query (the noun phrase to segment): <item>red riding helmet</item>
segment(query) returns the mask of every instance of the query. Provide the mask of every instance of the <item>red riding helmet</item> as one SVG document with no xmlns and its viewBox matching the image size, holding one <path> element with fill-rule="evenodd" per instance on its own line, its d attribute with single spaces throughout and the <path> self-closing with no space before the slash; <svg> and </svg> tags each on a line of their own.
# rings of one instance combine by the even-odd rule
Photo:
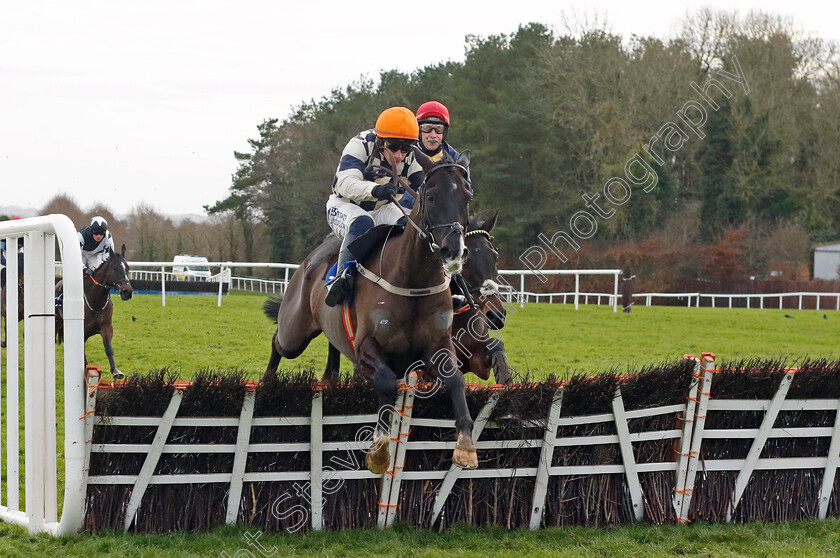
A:
<svg viewBox="0 0 840 558">
<path fill-rule="evenodd" d="M 428 101 L 420 106 L 416 112 L 416 116 L 419 123 L 440 123 L 450 126 L 450 119 L 449 112 L 446 106 L 437 101 Z"/>
</svg>

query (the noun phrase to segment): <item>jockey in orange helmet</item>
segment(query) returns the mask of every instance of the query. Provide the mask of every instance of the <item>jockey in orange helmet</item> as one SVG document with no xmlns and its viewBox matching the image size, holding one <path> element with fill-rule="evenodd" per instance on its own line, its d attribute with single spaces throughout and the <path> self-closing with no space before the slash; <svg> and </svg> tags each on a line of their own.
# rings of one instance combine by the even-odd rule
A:
<svg viewBox="0 0 840 558">
<path fill-rule="evenodd" d="M 448 155 L 455 162 L 461 154 L 446 142 L 450 124 L 450 116 L 447 107 L 438 101 L 429 101 L 420 105 L 416 113 L 420 132 L 419 148 L 434 161 L 439 161 L 444 155 Z M 468 168 L 467 179 L 471 189 L 471 179 Z"/>
<path fill-rule="evenodd" d="M 403 216 L 402 210 L 389 202 L 393 199 L 408 209 L 414 205 L 414 198 L 388 176 L 372 168 L 378 166 L 394 170 L 399 177 L 406 179 L 415 190 L 422 184 L 424 174 L 411 149 L 417 142 L 419 131 L 416 116 L 406 107 L 391 107 L 380 114 L 373 129 L 362 131 L 350 140 L 344 149 L 333 180 L 332 189 L 333 193 L 328 200 L 326 206 L 328 224 L 342 242 L 338 260 L 336 277 L 327 284 L 326 304 L 334 306 L 353 290 L 353 275 L 347 264 L 353 259 L 348 248 L 350 243 L 375 225 L 384 224 L 396 224 Z"/>
</svg>

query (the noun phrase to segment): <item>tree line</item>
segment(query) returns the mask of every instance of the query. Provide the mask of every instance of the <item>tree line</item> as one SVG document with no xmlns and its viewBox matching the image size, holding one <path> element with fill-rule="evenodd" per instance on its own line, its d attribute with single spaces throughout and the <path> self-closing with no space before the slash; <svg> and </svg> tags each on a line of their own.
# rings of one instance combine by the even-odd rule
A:
<svg viewBox="0 0 840 558">
<path fill-rule="evenodd" d="M 651 36 L 621 37 L 600 28 L 554 31 L 536 22 L 506 34 L 467 37 L 465 61 L 435 64 L 409 72 L 385 71 L 376 82 L 362 78 L 319 99 L 301 104 L 285 119 L 268 118 L 258 125 L 248 152 L 235 152 L 237 162 L 228 197 L 204 206 L 211 218 L 207 224 L 170 223 L 148 206 L 136 207 L 125 224 L 125 238 L 132 238 L 135 259 L 169 259 L 178 252 L 195 252 L 216 259 L 300 262 L 329 232 L 323 210 L 342 148 L 356 132 L 372 127 L 380 110 L 397 104 L 413 109 L 431 98 L 447 104 L 453 121 L 448 140 L 458 150 L 470 148 L 475 212 L 502 211 L 494 234 L 506 267 L 524 267 L 520 257 L 531 247 L 570 230 L 570 219 L 590 206 L 593 194 L 621 196 L 621 184 L 608 182 L 621 175 L 634 192 L 627 202 L 609 205 L 610 217 L 597 219 L 597 233 L 574 238 L 580 248 L 551 251 L 546 245 L 546 267 L 632 267 L 647 288 L 665 288 L 679 278 L 740 278 L 780 270 L 787 278 L 807 278 L 812 245 L 840 238 L 840 61 L 836 43 L 801 33 L 790 20 L 757 11 L 746 15 L 701 9 L 687 16 L 678 35 L 667 40 Z M 637 157 L 656 174 L 656 185 L 645 193 L 624 174 L 632 157 Z M 677 124 L 687 136 L 676 150 L 663 149 L 665 123 Z M 733 59 L 738 62 L 749 92 L 719 72 L 733 72 Z M 698 93 L 712 78 L 726 84 L 729 96 L 712 87 L 705 91 L 715 108 Z M 692 100 L 704 103 L 705 115 L 685 104 Z M 659 144 L 651 146 L 652 137 L 663 134 Z"/>
<path fill-rule="evenodd" d="M 600 28 L 560 34 L 539 23 L 521 27 L 511 34 L 467 38 L 465 61 L 436 64 L 409 73 L 384 71 L 377 84 L 364 78 L 317 101 L 301 104 L 287 119 L 268 118 L 258 126 L 258 138 L 250 140 L 251 152 L 235 154 L 239 164 L 227 198 L 207 207 L 210 214 L 225 213 L 237 219 L 246 247 L 269 242 L 272 260 L 299 262 L 329 232 L 322 212 L 341 150 L 349 137 L 373 124 L 380 110 L 395 104 L 414 108 L 432 98 L 447 104 L 453 121 L 448 140 L 458 149 L 471 149 L 476 211 L 502 210 L 495 234 L 507 265 L 523 266 L 517 258 L 539 240 L 569 226 L 569 218 L 584 208 L 583 193 L 600 191 L 605 182 L 622 173 L 627 159 L 640 153 L 659 179 L 649 194 L 635 196 L 599 223 L 598 232 L 564 262 L 548 250 L 549 264 L 567 267 L 657 261 L 668 268 L 666 275 L 700 273 L 686 269 L 701 248 L 712 262 L 736 251 L 728 275 L 755 274 L 775 267 L 800 276 L 813 243 L 840 238 L 840 66 L 835 43 L 799 33 L 792 23 L 777 16 L 755 12 L 741 18 L 732 13 L 701 10 L 687 17 L 677 38 L 635 37 L 625 40 Z M 699 100 L 697 89 L 716 77 L 727 84 L 729 97 L 712 87 L 706 91 L 717 108 L 702 115 L 686 108 L 686 117 L 702 124 L 692 134 L 677 114 L 688 100 Z M 644 150 L 667 122 L 678 123 L 689 136 L 678 151 Z M 720 70 L 733 72 L 733 59 L 740 64 L 748 93 L 737 83 L 720 78 Z M 257 239 L 254 226 L 265 226 L 266 239 Z"/>
</svg>

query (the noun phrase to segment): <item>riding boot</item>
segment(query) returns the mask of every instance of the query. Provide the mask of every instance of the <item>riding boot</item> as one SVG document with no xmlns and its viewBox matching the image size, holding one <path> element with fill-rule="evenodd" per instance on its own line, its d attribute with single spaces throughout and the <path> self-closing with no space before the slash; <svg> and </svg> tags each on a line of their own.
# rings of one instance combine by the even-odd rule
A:
<svg viewBox="0 0 840 558">
<path fill-rule="evenodd" d="M 326 304 L 331 307 L 335 306 L 341 302 L 346 296 L 353 292 L 354 283 L 355 277 L 351 266 L 346 265 L 353 259 L 348 246 L 363 233 L 358 232 L 351 226 L 342 243 L 338 257 L 338 261 L 336 269 L 336 277 L 326 285 L 327 293 L 325 300 Z"/>
</svg>

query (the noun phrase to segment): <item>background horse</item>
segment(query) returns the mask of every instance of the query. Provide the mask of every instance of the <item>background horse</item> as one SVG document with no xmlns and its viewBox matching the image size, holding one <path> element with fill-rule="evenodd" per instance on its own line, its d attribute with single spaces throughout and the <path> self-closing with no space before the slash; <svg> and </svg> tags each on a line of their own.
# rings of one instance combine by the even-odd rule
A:
<svg viewBox="0 0 840 558">
<path fill-rule="evenodd" d="M 129 273 L 129 267 L 125 259 L 125 245 L 122 245 L 119 255 L 109 248 L 107 259 L 94 271 L 93 275 L 85 275 L 83 293 L 85 306 L 84 317 L 84 336 L 85 340 L 96 334 L 101 335 L 105 351 L 108 358 L 112 375 L 115 380 L 124 378 L 124 374 L 118 369 L 115 363 L 112 345 L 113 329 L 112 323 L 113 305 L 110 295 L 111 288 L 118 291 L 122 300 L 129 300 L 134 293 L 128 277 Z M 58 342 L 63 341 L 63 308 L 56 308 L 56 333 Z M 56 285 L 56 294 L 63 292 L 63 281 L 59 281 Z M 87 360 L 85 355 L 85 365 Z"/>
<path fill-rule="evenodd" d="M 24 254 L 19 252 L 17 256 L 18 258 L 17 290 L 18 294 L 18 322 L 24 319 Z M 6 320 L 6 308 L 7 304 L 6 297 L 6 275 L 7 267 L 2 267 L 2 279 L 0 279 L 2 283 L 2 288 L 0 288 L 0 315 L 2 315 L 2 320 L 4 329 L 3 334 L 2 341 L 0 341 L 0 346 L 6 347 L 8 332 L 8 324 Z"/>
<path fill-rule="evenodd" d="M 498 252 L 492 241 L 491 233 L 499 212 L 482 224 L 471 222 L 465 240 L 468 256 L 461 276 L 463 281 L 454 282 L 467 298 L 470 304 L 467 308 L 454 316 L 452 334 L 460 369 L 464 374 L 471 372 L 486 381 L 492 368 L 497 383 L 509 383 L 511 376 L 503 342 L 489 335 L 490 331 L 504 328 L 506 312 L 496 281 L 498 274 Z"/>
<path fill-rule="evenodd" d="M 478 467 L 477 455 L 472 439 L 472 422 L 466 402 L 463 374 L 458 373 L 451 339 L 452 309 L 448 274 L 461 272 L 464 247 L 464 229 L 468 220 L 468 204 L 472 197 L 466 182 L 469 152 L 462 153 L 457 162 L 446 161 L 436 164 L 415 148 L 414 153 L 426 174 L 404 232 L 359 262 L 360 277 L 356 281 L 355 299 L 348 311 L 350 321 L 355 325 L 353 337 L 347 335 L 342 318 L 343 304 L 331 308 L 325 304 L 324 275 L 335 260 L 335 240 L 329 240 L 314 250 L 293 274 L 277 315 L 278 328 L 273 337 L 270 359 L 264 380 L 275 374 L 281 358 L 296 358 L 320 332 L 324 332 L 330 342 L 353 363 L 358 373 L 373 380 L 380 407 L 372 448 L 365 457 L 368 468 L 375 473 L 384 473 L 389 462 L 388 443 L 389 415 L 398 391 L 397 374 L 407 374 L 422 365 L 444 382 L 450 394 L 456 419 L 457 442 L 452 461 L 464 467 Z"/>
</svg>

